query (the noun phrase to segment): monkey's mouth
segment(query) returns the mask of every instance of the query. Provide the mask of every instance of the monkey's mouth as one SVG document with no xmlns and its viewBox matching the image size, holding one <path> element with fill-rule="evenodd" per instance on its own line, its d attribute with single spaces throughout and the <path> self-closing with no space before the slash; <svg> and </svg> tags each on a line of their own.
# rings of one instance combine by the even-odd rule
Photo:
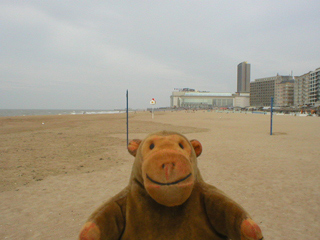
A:
<svg viewBox="0 0 320 240">
<path fill-rule="evenodd" d="M 148 179 L 152 182 L 158 185 L 166 186 L 173 185 L 177 184 L 189 178 L 192 174 L 190 173 L 185 177 L 183 178 L 173 182 L 168 183 L 164 183 L 153 180 L 152 178 L 147 175 L 149 174 L 146 174 L 147 179 Z"/>
</svg>

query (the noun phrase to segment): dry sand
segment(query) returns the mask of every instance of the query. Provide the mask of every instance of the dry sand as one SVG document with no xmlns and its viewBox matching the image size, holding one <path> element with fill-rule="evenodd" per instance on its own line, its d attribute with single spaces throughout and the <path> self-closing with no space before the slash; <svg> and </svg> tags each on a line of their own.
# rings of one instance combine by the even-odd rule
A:
<svg viewBox="0 0 320 240">
<path fill-rule="evenodd" d="M 79 230 L 89 215 L 103 202 L 118 192 L 127 185 L 133 160 L 126 149 L 126 127 L 125 114 L 111 115 L 28 116 L 22 117 L 0 117 L 0 239 L 77 239 Z M 221 189 L 243 206 L 260 225 L 267 240 L 319 239 L 320 225 L 320 117 L 274 116 L 274 136 L 269 135 L 270 116 L 266 115 L 235 113 L 222 113 L 199 111 L 194 113 L 178 112 L 166 112 L 156 113 L 153 120 L 149 112 L 130 113 L 130 138 L 143 138 L 150 132 L 161 130 L 173 130 L 183 133 L 190 139 L 196 138 L 203 144 L 203 152 L 198 161 L 201 172 L 205 181 Z"/>
</svg>

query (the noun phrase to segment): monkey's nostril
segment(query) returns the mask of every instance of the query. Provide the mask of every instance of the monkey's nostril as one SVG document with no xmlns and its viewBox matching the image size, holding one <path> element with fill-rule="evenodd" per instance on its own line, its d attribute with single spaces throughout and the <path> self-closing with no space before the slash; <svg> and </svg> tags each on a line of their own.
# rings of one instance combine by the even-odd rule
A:
<svg viewBox="0 0 320 240">
<path fill-rule="evenodd" d="M 163 164 L 162 166 L 163 170 L 165 168 L 165 164 Z"/>
</svg>

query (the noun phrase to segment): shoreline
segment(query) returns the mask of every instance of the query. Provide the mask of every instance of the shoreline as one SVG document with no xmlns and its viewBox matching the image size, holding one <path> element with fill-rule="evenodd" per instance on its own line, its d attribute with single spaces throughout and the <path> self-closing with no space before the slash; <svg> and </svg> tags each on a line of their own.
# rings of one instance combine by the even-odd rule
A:
<svg viewBox="0 0 320 240">
<path fill-rule="evenodd" d="M 65 115 L 73 115 L 92 114 L 113 114 L 124 113 L 127 111 L 125 110 L 109 110 L 89 109 L 0 109 L 0 117 L 8 117 L 29 116 L 44 116 Z"/>
</svg>

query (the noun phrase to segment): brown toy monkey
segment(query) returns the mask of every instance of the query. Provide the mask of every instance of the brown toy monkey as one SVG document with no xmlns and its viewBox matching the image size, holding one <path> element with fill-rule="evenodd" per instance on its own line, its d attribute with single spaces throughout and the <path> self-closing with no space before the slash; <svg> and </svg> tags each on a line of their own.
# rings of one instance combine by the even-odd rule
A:
<svg viewBox="0 0 320 240">
<path fill-rule="evenodd" d="M 164 131 L 151 134 L 143 140 L 132 140 L 128 146 L 128 150 L 135 158 L 130 179 L 129 185 L 94 212 L 83 227 L 80 234 L 80 240 L 142 240 L 146 239 L 157 240 L 177 239 L 182 240 L 194 239 L 198 240 L 219 240 L 223 239 L 244 240 L 259 240 L 263 239 L 260 228 L 250 217 L 243 208 L 226 196 L 218 189 L 204 182 L 197 166 L 197 157 L 202 153 L 202 145 L 196 140 L 189 141 L 183 135 L 173 132 Z"/>
</svg>

